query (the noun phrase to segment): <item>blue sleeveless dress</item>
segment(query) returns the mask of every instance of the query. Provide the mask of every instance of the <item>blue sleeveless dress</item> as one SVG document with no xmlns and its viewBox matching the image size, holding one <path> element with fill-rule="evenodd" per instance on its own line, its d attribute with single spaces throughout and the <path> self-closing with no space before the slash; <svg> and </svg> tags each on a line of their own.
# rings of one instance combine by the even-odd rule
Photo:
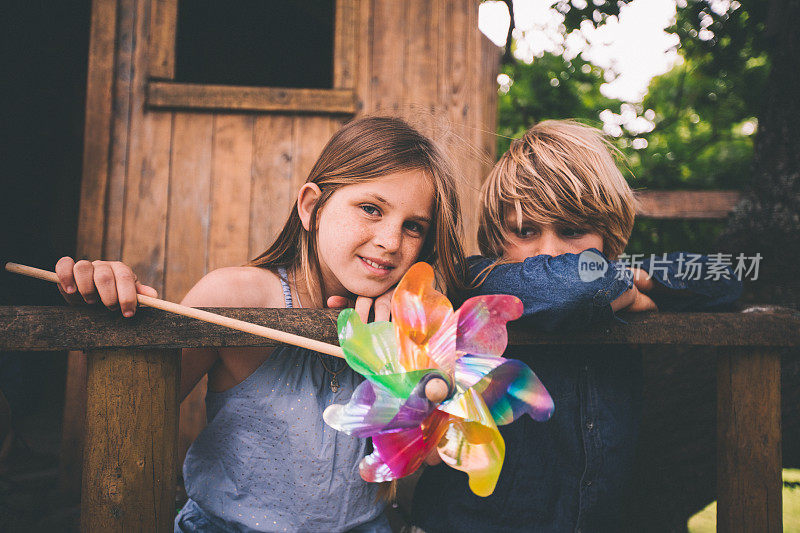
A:
<svg viewBox="0 0 800 533">
<path fill-rule="evenodd" d="M 275 349 L 263 364 L 242 382 L 223 392 L 208 392 L 206 397 L 207 425 L 189 449 L 183 467 L 185 486 L 190 499 L 175 519 L 175 532 L 202 531 L 262 531 L 389 532 L 390 528 L 382 512 L 385 504 L 376 501 L 377 485 L 365 483 L 359 475 L 358 464 L 367 453 L 366 441 L 335 431 L 323 422 L 322 412 L 330 403 L 347 403 L 355 387 L 364 379 L 349 368 L 343 360 L 297 347 L 282 346 Z M 293 306 L 285 271 L 280 270 L 287 309 Z M 331 384 L 334 374 L 339 387 Z"/>
</svg>

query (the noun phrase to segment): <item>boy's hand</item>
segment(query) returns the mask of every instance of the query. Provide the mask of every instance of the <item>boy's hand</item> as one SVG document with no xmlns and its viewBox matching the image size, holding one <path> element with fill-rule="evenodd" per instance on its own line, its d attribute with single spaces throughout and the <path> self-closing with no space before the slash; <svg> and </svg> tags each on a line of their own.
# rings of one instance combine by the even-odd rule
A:
<svg viewBox="0 0 800 533">
<path fill-rule="evenodd" d="M 423 461 L 428 465 L 435 465 L 441 463 L 442 461 L 441 457 L 435 447 L 426 457 Z"/>
<path fill-rule="evenodd" d="M 648 273 L 642 269 L 638 268 L 632 268 L 634 286 L 624 293 L 611 303 L 612 310 L 616 312 L 619 311 L 640 312 L 647 311 L 658 311 L 656 303 L 645 293 L 650 293 L 657 290 L 656 285 Z"/>
<path fill-rule="evenodd" d="M 70 257 L 63 257 L 56 264 L 55 271 L 59 279 L 59 290 L 67 302 L 76 305 L 86 303 L 91 305 L 100 301 L 108 308 L 113 309 L 119 307 L 123 315 L 127 317 L 134 316 L 137 302 L 136 293 L 157 297 L 157 291 L 151 287 L 141 284 L 134 273 L 128 266 L 121 262 L 95 261 L 91 262 L 84 260 L 76 262 Z"/>
</svg>

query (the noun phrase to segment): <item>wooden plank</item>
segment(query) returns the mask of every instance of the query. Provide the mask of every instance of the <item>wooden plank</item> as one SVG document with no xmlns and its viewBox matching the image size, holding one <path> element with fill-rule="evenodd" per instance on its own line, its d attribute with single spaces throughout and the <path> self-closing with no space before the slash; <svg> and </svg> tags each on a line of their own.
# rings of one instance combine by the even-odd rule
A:
<svg viewBox="0 0 800 533">
<path fill-rule="evenodd" d="M 723 219 L 731 212 L 739 201 L 742 194 L 738 191 L 636 191 L 636 197 L 641 204 L 636 216 L 661 219 Z"/>
<path fill-rule="evenodd" d="M 473 182 L 477 173 L 475 161 L 474 131 L 470 127 L 470 121 L 475 112 L 471 103 L 474 87 L 471 68 L 475 63 L 469 54 L 475 48 L 472 30 L 478 30 L 471 27 L 472 19 L 469 2 L 464 0 L 441 0 L 441 5 L 443 25 L 439 44 L 442 61 L 440 67 L 439 99 L 443 107 L 449 130 L 449 138 L 446 143 L 450 148 L 450 154 L 461 180 L 460 187 L 466 241 L 465 250 L 472 250 L 476 236 L 476 227 L 469 222 L 475 219 L 478 199 Z"/>
<path fill-rule="evenodd" d="M 483 150 L 487 155 L 489 162 L 481 173 L 481 183 L 487 175 L 497 157 L 496 151 L 497 107 L 498 94 L 497 89 L 497 78 L 500 67 L 501 49 L 485 36 L 481 34 L 482 58 L 481 62 L 482 70 L 479 91 L 483 98 L 482 105 L 482 119 L 479 126 L 483 131 Z"/>
<path fill-rule="evenodd" d="M 147 86 L 147 104 L 150 109 L 165 109 L 290 112 L 322 114 L 354 114 L 356 109 L 354 91 L 350 89 L 314 89 L 228 86 L 224 85 L 206 85 L 161 81 L 151 81 Z"/>
<path fill-rule="evenodd" d="M 90 257 L 117 260 L 122 258 L 122 237 L 124 221 L 125 195 L 129 161 L 132 109 L 134 85 L 134 54 L 137 41 L 134 37 L 136 30 L 136 0 L 120 0 L 118 4 L 119 16 L 116 61 L 114 77 L 114 97 L 113 126 L 111 132 L 111 157 L 103 247 L 102 255 Z"/>
<path fill-rule="evenodd" d="M 408 0 L 405 4 L 406 8 L 405 19 L 414 23 L 405 28 L 405 55 L 404 59 L 405 71 L 403 78 L 403 99 L 411 104 L 414 112 L 418 109 L 421 113 L 430 113 L 434 110 L 437 98 L 439 54 L 439 19 L 440 11 L 435 8 L 437 2 L 431 2 L 427 0 Z"/>
<path fill-rule="evenodd" d="M 331 136 L 338 123 L 325 116 L 295 116 L 293 151 L 294 168 L 292 182 L 292 190 L 295 194 L 306 180 L 311 170 Z"/>
<path fill-rule="evenodd" d="M 355 81 L 357 66 L 357 54 L 358 16 L 358 0 L 336 0 L 334 34 L 334 61 L 333 88 L 351 89 L 355 88 Z"/>
<path fill-rule="evenodd" d="M 250 197 L 254 118 L 250 116 L 234 115 L 219 115 L 214 117 L 214 130 L 211 199 L 211 218 L 209 236 L 207 271 L 226 266 L 234 266 L 244 264 L 248 258 Z"/>
<path fill-rule="evenodd" d="M 120 349 L 91 351 L 88 355 L 88 383 L 86 427 L 86 447 L 81 505 L 81 530 L 85 532 L 108 531 L 172 531 L 177 471 L 177 421 L 180 372 L 180 354 L 178 350 L 141 350 Z"/>
<path fill-rule="evenodd" d="M 173 114 L 164 112 L 146 112 L 144 105 L 144 89 L 147 84 L 149 15 L 150 4 L 148 0 L 141 0 L 137 5 L 133 79 L 132 86 L 129 158 L 125 195 L 122 252 L 122 260 L 130 265 L 142 281 L 163 293 L 166 231 Z"/>
<path fill-rule="evenodd" d="M 86 369 L 87 363 L 85 353 L 81 351 L 73 351 L 68 354 L 65 388 L 65 398 L 62 423 L 62 431 L 59 458 L 59 491 L 70 499 L 78 500 L 81 489 L 81 473 L 84 445 L 84 430 L 86 403 Z"/>
<path fill-rule="evenodd" d="M 245 346 L 275 346 L 273 341 L 153 309 L 141 308 L 132 319 L 125 319 L 102 308 L 44 307 L 0 307 L 0 350 L 17 351 L 32 351 L 118 347 L 146 347 L 165 348 Z M 628 323 L 617 323 L 567 335 L 539 332 L 521 321 L 509 324 L 509 343 L 517 345 L 572 345 L 615 344 L 713 346 L 800 346 L 800 315 L 786 311 L 734 313 L 658 313 L 621 315 Z M 246 309 L 222 308 L 211 311 L 335 344 L 338 339 L 335 324 L 337 310 L 313 309 Z"/>
<path fill-rule="evenodd" d="M 373 11 L 373 0 L 358 0 L 357 5 L 358 26 L 356 92 L 357 97 L 356 108 L 359 114 L 374 112 L 373 95 L 373 85 L 378 81 L 371 71 L 373 52 L 373 28 L 374 24 Z"/>
<path fill-rule="evenodd" d="M 132 135 L 130 171 L 128 177 L 125 198 L 125 216 L 123 230 L 122 260 L 129 264 L 143 282 L 163 293 L 167 210 L 168 206 L 171 151 L 172 113 L 151 113 L 140 118 L 141 124 L 136 135 Z"/>
<path fill-rule="evenodd" d="M 113 0 L 94 0 L 92 6 L 86 97 L 86 107 L 84 137 L 83 170 L 79 216 L 78 221 L 78 256 L 96 258 L 102 256 L 103 234 L 109 165 L 109 139 L 112 117 L 112 95 L 117 25 L 117 2 Z"/>
<path fill-rule="evenodd" d="M 265 251 L 278 235 L 296 199 L 297 190 L 293 187 L 294 131 L 295 118 L 289 116 L 273 115 L 256 118 L 254 128 L 254 148 L 252 172 L 252 183 L 248 257 L 252 258 Z"/>
<path fill-rule="evenodd" d="M 150 16 L 149 61 L 149 74 L 151 78 L 159 78 L 170 79 L 174 78 L 176 33 L 178 4 L 177 0 L 151 0 Z"/>
<path fill-rule="evenodd" d="M 163 298 L 179 302 L 187 292 L 206 272 L 206 261 L 210 220 L 211 174 L 213 130 L 213 116 L 208 114 L 176 113 L 170 167 L 170 183 L 166 245 L 166 260 Z"/>
<path fill-rule="evenodd" d="M 484 88 L 481 78 L 482 71 L 481 66 L 482 53 L 481 48 L 481 40 L 483 36 L 478 27 L 478 2 L 465 1 L 468 24 L 460 30 L 465 33 L 464 38 L 468 44 L 466 100 L 467 110 L 463 133 L 464 139 L 468 140 L 471 148 L 463 152 L 466 157 L 465 166 L 465 195 L 467 202 L 464 219 L 465 236 L 464 249 L 468 256 L 479 252 L 477 244 L 478 211 L 480 203 L 479 196 L 480 185 L 482 178 L 481 172 L 485 164 L 485 155 L 482 150 L 483 133 L 480 129 L 482 115 L 481 104 L 483 99 L 480 91 Z"/>
<path fill-rule="evenodd" d="M 718 361 L 717 460 L 717 527 L 720 532 L 747 532 L 751 531 L 782 532 L 782 460 L 781 449 L 780 350 L 765 348 L 733 348 L 720 355 Z"/>
<path fill-rule="evenodd" d="M 406 42 L 405 35 L 408 30 L 404 2 L 397 2 L 393 0 L 373 0 L 373 48 L 370 68 L 373 79 L 370 98 L 372 109 L 382 113 L 396 112 L 400 109 L 403 98 L 403 81 L 405 74 L 405 49 Z"/>
<path fill-rule="evenodd" d="M 119 123 L 120 105 L 118 95 L 120 91 L 119 70 L 124 67 L 124 55 L 129 48 L 133 19 L 129 2 L 112 0 L 93 0 L 92 7 L 86 94 L 86 108 L 84 136 L 83 169 L 78 225 L 76 256 L 92 259 L 104 257 L 105 229 L 109 221 L 110 195 L 116 191 L 113 180 L 114 153 L 117 144 L 111 130 Z M 86 361 L 82 352 L 70 352 L 68 358 L 62 430 L 61 451 L 59 459 L 59 488 L 63 494 L 76 497 L 80 492 L 81 469 L 84 433 Z"/>
</svg>

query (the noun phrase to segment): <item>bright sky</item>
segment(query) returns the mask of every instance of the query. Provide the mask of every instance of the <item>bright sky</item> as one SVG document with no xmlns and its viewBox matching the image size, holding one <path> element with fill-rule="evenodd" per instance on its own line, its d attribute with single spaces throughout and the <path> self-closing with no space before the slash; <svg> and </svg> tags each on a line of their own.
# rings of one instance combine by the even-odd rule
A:
<svg viewBox="0 0 800 533">
<path fill-rule="evenodd" d="M 562 53 L 569 59 L 582 52 L 584 59 L 618 75 L 600 88 L 604 95 L 627 102 L 641 102 L 651 78 L 667 72 L 679 59 L 676 49 L 678 37 L 663 30 L 673 23 L 676 15 L 676 0 L 635 0 L 621 7 L 620 16 L 611 18 L 598 29 L 587 23 L 564 38 L 559 29 L 565 17 L 553 8 L 555 0 L 513 0 L 517 25 L 515 36 L 517 47 L 515 54 L 521 60 L 532 62 L 545 52 Z M 479 28 L 495 43 L 503 45 L 508 30 L 509 14 L 503 2 L 493 1 L 480 4 Z M 572 4 L 581 7 L 586 6 L 586 0 L 572 0 Z"/>
</svg>

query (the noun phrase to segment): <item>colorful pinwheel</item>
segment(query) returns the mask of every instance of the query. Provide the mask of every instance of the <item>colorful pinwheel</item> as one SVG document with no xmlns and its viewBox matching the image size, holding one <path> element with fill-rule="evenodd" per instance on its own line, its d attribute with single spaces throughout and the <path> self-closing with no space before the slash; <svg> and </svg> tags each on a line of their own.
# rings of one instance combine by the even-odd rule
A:
<svg viewBox="0 0 800 533">
<path fill-rule="evenodd" d="M 324 421 L 333 428 L 358 437 L 372 437 L 374 452 L 361 461 L 360 470 L 362 478 L 371 482 L 394 480 L 413 473 L 435 447 L 446 464 L 468 473 L 470 489 L 476 494 L 486 497 L 493 492 L 504 460 L 505 445 L 497 426 L 510 423 L 526 412 L 537 421 L 548 420 L 555 409 L 551 397 L 534 373 L 522 362 L 501 357 L 507 344 L 506 322 L 520 317 L 523 304 L 515 297 L 506 295 L 480 296 L 469 299 L 455 313 L 447 297 L 435 290 L 433 270 L 427 263 L 418 263 L 409 270 L 398 285 L 392 300 L 393 321 L 364 324 L 352 309 L 341 311 L 338 320 L 339 337 L 348 365 L 367 379 L 356 388 L 348 404 L 329 406 L 324 413 Z M 450 385 L 451 397 L 437 405 L 426 399 L 425 386 L 434 376 L 443 379 Z"/>
</svg>

